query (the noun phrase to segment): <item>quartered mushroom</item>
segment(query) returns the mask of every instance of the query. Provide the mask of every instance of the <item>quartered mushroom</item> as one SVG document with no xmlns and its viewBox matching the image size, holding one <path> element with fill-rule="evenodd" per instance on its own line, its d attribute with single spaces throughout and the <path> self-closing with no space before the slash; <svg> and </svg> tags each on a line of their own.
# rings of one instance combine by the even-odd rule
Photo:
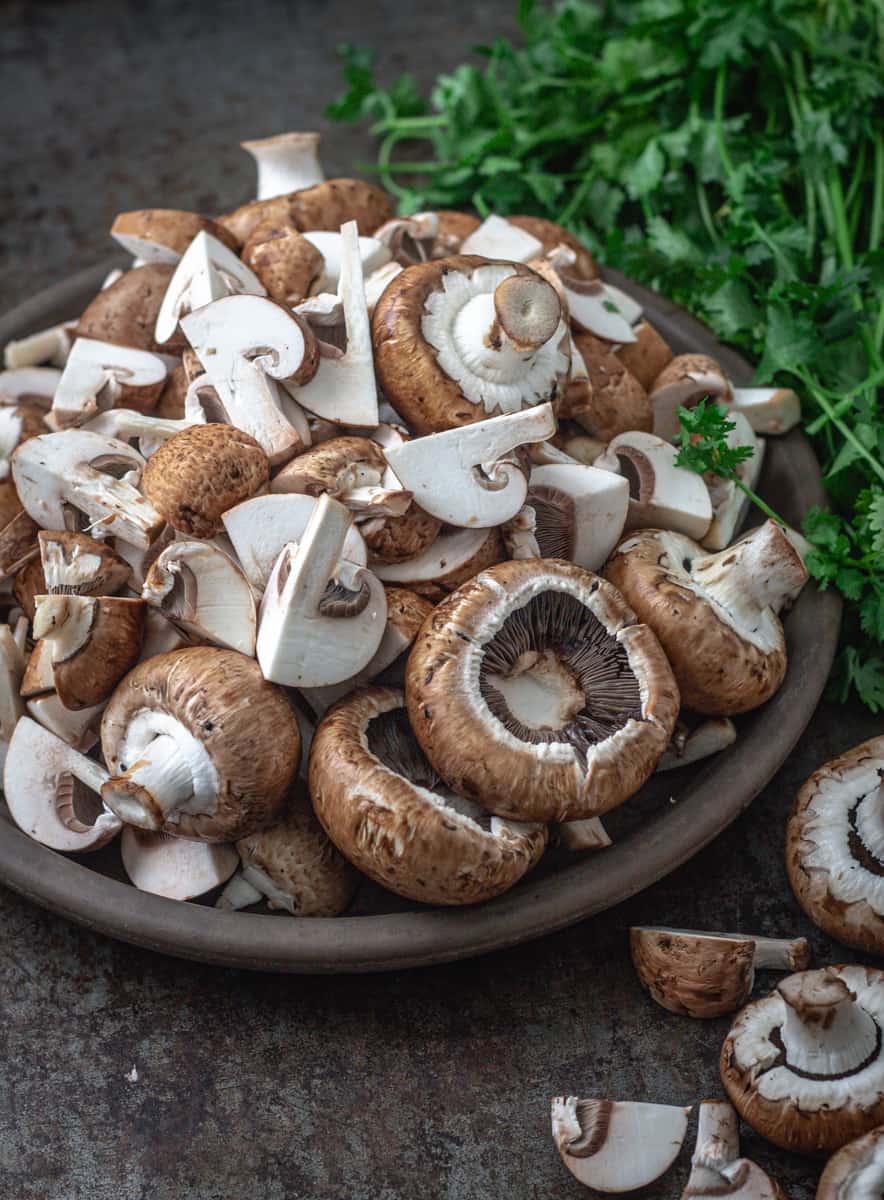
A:
<svg viewBox="0 0 884 1200">
<path fill-rule="evenodd" d="M 804 937 L 790 940 L 731 933 L 722 933 L 642 926 L 630 928 L 630 945 L 633 964 L 641 982 L 654 1000 L 669 1011 L 697 1018 L 714 1018 L 737 1010 L 748 1000 L 753 988 L 756 969 L 793 971 L 806 969 L 810 960 L 809 945 Z"/>
<path fill-rule="evenodd" d="M 527 263 L 543 254 L 543 242 L 530 233 L 504 218 L 492 213 L 462 241 L 459 253 L 487 258 L 522 263 Z"/>
<path fill-rule="evenodd" d="M 729 718 L 710 718 L 700 722 L 690 731 L 680 721 L 672 740 L 655 768 L 656 772 L 678 769 L 718 753 L 734 744 L 738 737 L 736 726 Z"/>
<path fill-rule="evenodd" d="M 212 302 L 233 294 L 265 295 L 266 291 L 264 284 L 245 262 L 240 259 L 224 240 L 203 231 L 196 235 L 185 251 L 170 278 L 157 313 L 154 334 L 157 343 L 166 344 L 174 338 L 182 317 Z"/>
<path fill-rule="evenodd" d="M 316 132 L 289 131 L 260 139 L 254 139 L 240 143 L 241 147 L 251 155 L 255 162 L 257 170 L 256 199 L 261 201 L 314 186 L 324 181 L 325 177 L 319 156 L 320 134 Z"/>
<path fill-rule="evenodd" d="M 802 561 L 783 528 L 769 520 L 726 550 L 708 555 L 686 536 L 661 530 L 647 530 L 626 536 L 610 559 L 604 573 L 639 616 L 657 634 L 672 666 L 685 707 L 702 714 L 730 715 L 751 710 L 771 698 L 783 681 L 787 662 L 785 636 L 777 614 L 795 599 L 809 577 Z"/>
<path fill-rule="evenodd" d="M 543 278 L 521 263 L 491 262 L 477 256 L 462 255 L 408 267 L 390 282 L 376 306 L 372 320 L 375 365 L 385 396 L 417 435 L 438 432 L 557 399 L 564 394 L 570 365 L 570 342 L 557 293 Z"/>
<path fill-rule="evenodd" d="M 606 1194 L 630 1192 L 649 1185 L 665 1174 L 678 1157 L 685 1139 L 690 1108 L 629 1101 L 620 1102 L 603 1099 L 580 1099 L 572 1097 L 555 1097 L 551 1103 L 552 1134 L 563 1163 L 575 1178 L 586 1187 Z"/>
<path fill-rule="evenodd" d="M 476 804 L 448 788 L 423 755 L 409 727 L 401 690 L 372 687 L 358 691 L 335 706 L 317 726 L 310 758 L 310 791 L 319 820 L 342 853 L 369 877 L 398 894 L 423 902 L 448 905 L 474 903 L 496 896 L 515 884 L 539 859 L 546 843 L 546 827 L 491 817 Z"/>
<path fill-rule="evenodd" d="M 331 438 L 311 448 L 288 463 L 275 475 L 270 485 L 271 492 L 305 494 L 316 498 L 324 492 L 338 500 L 358 516 L 402 516 L 411 504 L 411 493 L 402 489 L 389 471 L 382 447 L 370 438 L 350 435 Z"/>
<path fill-rule="evenodd" d="M 673 446 L 654 435 L 643 431 L 633 431 L 617 435 L 610 441 L 604 454 L 596 459 L 594 465 L 600 469 L 611 470 L 624 476 L 628 482 L 630 499 L 626 523 L 627 529 L 662 528 L 700 540 L 707 534 L 712 521 L 713 511 L 709 491 L 703 477 L 686 468 L 676 466 L 677 452 Z"/>
<path fill-rule="evenodd" d="M 498 815 L 516 819 L 561 821 L 597 816 L 622 803 L 646 781 L 669 740 L 677 717 L 679 692 L 658 640 L 635 616 L 614 588 L 588 571 L 555 559 L 501 563 L 485 570 L 440 603 L 414 643 L 406 672 L 406 693 L 411 724 L 429 761 L 454 789 Z"/>
<path fill-rule="evenodd" d="M 225 883 L 233 874 L 239 863 L 237 852 L 231 845 L 208 843 L 157 832 L 150 832 L 127 824 L 123 829 L 120 843 L 121 859 L 127 875 L 134 886 L 140 890 L 171 899 L 185 901 L 204 895 Z"/>
<path fill-rule="evenodd" d="M 143 829 L 213 842 L 230 842 L 273 823 L 281 813 L 287 792 L 298 770 L 301 746 L 297 721 L 285 691 L 264 679 L 255 661 L 231 650 L 199 646 L 160 655 L 136 666 L 113 693 L 102 720 L 101 743 L 110 776 L 102 787 L 102 800 L 125 822 Z"/>
<path fill-rule="evenodd" d="M 691 1172 L 687 1185 L 681 1195 L 681 1200 L 701 1200 L 724 1197 L 728 1200 L 787 1200 L 781 1188 L 755 1163 L 739 1156 L 739 1136 L 737 1114 L 731 1105 L 724 1101 L 704 1100 L 699 1107 L 697 1132 Z"/>
<path fill-rule="evenodd" d="M 54 689 L 62 703 L 68 709 L 78 710 L 92 707 L 108 699 L 117 684 L 139 659 L 143 637 L 145 606 L 143 601 L 118 597 L 94 597 L 72 594 L 55 594 L 37 597 L 32 636 L 48 645 L 51 659 Z"/>
<path fill-rule="evenodd" d="M 503 540 L 497 528 L 485 529 L 458 529 L 444 530 L 425 548 L 412 557 L 390 561 L 373 561 L 372 569 L 383 583 L 401 585 L 435 600 L 454 590 L 486 567 L 501 561 L 505 557 Z M 373 557 L 378 553 L 372 545 Z"/>
<path fill-rule="evenodd" d="M 142 263 L 154 263 L 177 264 L 198 234 L 204 231 L 231 249 L 235 250 L 235 241 L 223 227 L 210 219 L 188 211 L 165 209 L 145 209 L 118 213 L 111 227 L 110 234 L 122 247 Z"/>
<path fill-rule="evenodd" d="M 750 500 L 743 488 L 755 489 L 760 475 L 764 459 L 765 442 L 755 435 L 745 417 L 731 410 L 728 421 L 733 427 L 726 435 L 726 444 L 730 447 L 750 447 L 753 453 L 735 468 L 736 479 L 723 479 L 708 473 L 704 476 L 709 492 L 713 514 L 709 528 L 701 540 L 704 547 L 710 550 L 721 550 L 730 544 L 741 525 L 750 505 Z"/>
<path fill-rule="evenodd" d="M 41 530 L 38 534 L 38 541 L 43 582 L 42 591 L 48 594 L 73 594 L 85 596 L 113 596 L 128 583 L 131 572 L 129 565 L 106 543 L 97 541 L 84 534 L 71 531 L 57 531 Z"/>
<path fill-rule="evenodd" d="M 260 280 L 270 297 L 278 302 L 292 306 L 302 301 L 315 290 L 323 276 L 325 259 L 319 249 L 299 231 L 290 220 L 268 219 L 255 227 L 242 249 L 242 259 Z"/>
<path fill-rule="evenodd" d="M 72 345 L 75 322 L 63 322 L 6 343 L 3 353 L 3 366 L 9 370 L 35 368 L 40 369 L 44 363 L 56 368 L 62 368 Z M 8 373 L 4 370 L 0 375 L 0 395 L 5 392 L 3 376 Z"/>
<path fill-rule="evenodd" d="M 578 334 L 572 337 L 572 371 L 560 412 L 563 417 L 573 419 L 590 436 L 606 444 L 618 435 L 636 431 L 650 432 L 652 425 L 652 411 L 646 390 L 618 354 L 613 353 L 609 344 L 590 334 Z"/>
<path fill-rule="evenodd" d="M 882 1023 L 884 1019 L 884 972 L 867 967 L 847 965 L 802 972 L 784 979 L 773 993 L 746 1006 L 735 1021 L 721 1051 L 721 1076 L 730 1099 L 744 1120 L 763 1137 L 787 1150 L 808 1154 L 829 1153 L 884 1123 L 884 1053 L 882 1049 Z"/>
<path fill-rule="evenodd" d="M 819 768 L 803 785 L 796 798 L 788 824 L 786 862 L 790 883 L 800 904 L 815 923 L 840 942 L 875 955 L 884 955 L 884 736 L 879 736 L 854 748 Z"/>
<path fill-rule="evenodd" d="M 689 353 L 676 356 L 664 368 L 651 385 L 650 400 L 653 411 L 653 433 L 666 441 L 671 442 L 679 431 L 678 407 L 692 408 L 705 399 L 729 408 L 733 398 L 731 384 L 720 365 L 706 354 Z"/>
<path fill-rule="evenodd" d="M 658 376 L 674 357 L 672 350 L 660 334 L 645 318 L 632 327 L 635 340 L 627 343 L 613 344 L 611 348 L 616 356 L 639 383 L 646 392 L 650 390 Z M 647 402 L 648 413 L 652 412 L 650 401 Z"/>
<path fill-rule="evenodd" d="M 818 1184 L 815 1200 L 878 1200 L 884 1192 L 884 1128 L 878 1128 L 863 1136 L 848 1143 L 835 1153 L 826 1165 Z"/>
<path fill-rule="evenodd" d="M 157 355 L 144 350 L 78 337 L 74 344 L 55 392 L 52 407 L 47 419 L 52 428 L 61 429 L 73 425 L 80 425 L 101 410 L 120 405 L 147 412 L 154 408 L 166 383 L 167 371 L 165 364 Z"/>
<path fill-rule="evenodd" d="M 103 287 L 82 313 L 76 328 L 76 336 L 150 351 L 158 349 L 155 330 L 162 302 L 176 269 L 171 264 L 151 263 L 127 271 L 111 284 Z M 162 349 L 170 353 L 179 353 L 184 345 L 183 338 L 174 335 L 174 328 Z"/>
<path fill-rule="evenodd" d="M 801 421 L 800 399 L 792 389 L 754 387 L 740 388 L 732 386 L 732 398 L 730 408 L 731 419 L 738 414 L 745 417 L 752 429 L 758 434 L 771 435 L 785 434 Z"/>
<path fill-rule="evenodd" d="M 257 624 L 255 600 L 246 577 L 234 561 L 214 545 L 200 541 L 181 541 L 175 540 L 157 556 L 147 573 L 142 591 L 142 598 L 197 639 L 254 656 Z"/>
</svg>

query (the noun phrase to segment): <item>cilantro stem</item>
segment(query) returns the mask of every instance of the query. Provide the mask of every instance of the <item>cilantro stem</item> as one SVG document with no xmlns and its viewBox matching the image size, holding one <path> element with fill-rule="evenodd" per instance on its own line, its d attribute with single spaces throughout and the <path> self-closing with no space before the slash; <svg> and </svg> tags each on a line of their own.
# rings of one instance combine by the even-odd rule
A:
<svg viewBox="0 0 884 1200">
<path fill-rule="evenodd" d="M 745 494 L 748 498 L 759 510 L 776 523 L 787 528 L 789 527 L 787 522 L 760 497 L 751 489 L 747 486 L 735 475 L 730 475 L 726 478 L 730 478 L 737 488 Z"/>
</svg>

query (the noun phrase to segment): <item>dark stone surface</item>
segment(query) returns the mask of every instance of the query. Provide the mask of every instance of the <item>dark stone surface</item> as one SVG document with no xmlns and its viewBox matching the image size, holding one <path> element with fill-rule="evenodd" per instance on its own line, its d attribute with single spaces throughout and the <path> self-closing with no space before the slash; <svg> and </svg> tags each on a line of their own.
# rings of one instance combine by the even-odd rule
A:
<svg viewBox="0 0 884 1200">
<path fill-rule="evenodd" d="M 541 942 L 470 963 L 400 975 L 333 979 L 263 977 L 180 963 L 92 936 L 0 890 L 0 1196 L 25 1200 L 346 1200 L 390 1200 L 578 1197 L 583 1191 L 564 1173 L 548 1134 L 548 1099 L 563 1091 L 686 1104 L 721 1093 L 716 1060 L 728 1020 L 701 1023 L 665 1014 L 642 993 L 629 966 L 626 931 L 630 923 L 647 922 L 811 936 L 818 964 L 849 958 L 799 915 L 786 883 L 782 857 L 786 813 L 799 783 L 821 762 L 880 730 L 881 723 L 860 708 L 823 706 L 785 768 L 738 822 L 693 862 L 621 908 Z M 338 86 L 332 47 L 345 39 L 382 47 L 385 74 L 410 66 L 421 80 L 456 64 L 472 45 L 512 26 L 510 0 L 407 8 L 388 0 L 372 3 L 72 3 L 4 5 L 0 17 L 0 85 L 4 102 L 4 137 L 0 153 L 0 310 L 108 252 L 104 232 L 117 210 L 155 204 L 216 210 L 248 198 L 252 172 L 237 140 L 290 127 L 323 127 L 320 108 Z M 746 1131 L 743 1150 L 777 1174 L 793 1200 L 811 1200 L 816 1168 L 773 1150 Z M 323 154 L 330 173 L 344 172 L 369 149 L 359 131 L 334 132 Z M 678 1167 L 648 1193 L 663 1200 L 678 1198 L 687 1172 L 688 1146 Z"/>
</svg>

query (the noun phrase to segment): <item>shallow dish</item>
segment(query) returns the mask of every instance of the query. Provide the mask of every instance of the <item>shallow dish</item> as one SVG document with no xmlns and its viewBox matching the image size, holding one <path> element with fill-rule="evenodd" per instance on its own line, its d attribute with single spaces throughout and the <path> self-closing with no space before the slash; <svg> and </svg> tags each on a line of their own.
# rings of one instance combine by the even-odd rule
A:
<svg viewBox="0 0 884 1200">
<path fill-rule="evenodd" d="M 739 736 L 734 746 L 707 762 L 653 779 L 631 802 L 604 819 L 616 843 L 602 852 L 572 857 L 549 852 L 537 871 L 499 899 L 463 910 L 415 907 L 365 882 L 348 917 L 329 919 L 221 912 L 206 904 L 177 902 L 140 892 L 125 882 L 116 846 L 79 858 L 58 855 L 26 837 L 0 811 L 0 881 L 39 904 L 86 927 L 135 944 L 193 960 L 278 972 L 327 973 L 385 970 L 450 961 L 509 946 L 557 930 L 614 905 L 654 883 L 698 852 L 742 812 L 783 763 L 808 723 L 824 687 L 837 644 L 841 605 L 836 595 L 807 586 L 785 621 L 790 666 L 782 689 L 766 706 L 738 720 Z M 797 523 L 808 508 L 824 500 L 820 471 L 807 439 L 797 430 L 782 438 L 770 438 L 761 481 L 761 493 L 786 519 Z M 634 296 L 676 353 L 694 349 L 717 358 L 737 383 L 748 384 L 752 373 L 747 363 L 677 306 L 608 270 L 604 276 Z M 78 313 L 95 293 L 111 264 L 105 264 L 40 293 L 0 320 L 0 345 Z"/>
</svg>

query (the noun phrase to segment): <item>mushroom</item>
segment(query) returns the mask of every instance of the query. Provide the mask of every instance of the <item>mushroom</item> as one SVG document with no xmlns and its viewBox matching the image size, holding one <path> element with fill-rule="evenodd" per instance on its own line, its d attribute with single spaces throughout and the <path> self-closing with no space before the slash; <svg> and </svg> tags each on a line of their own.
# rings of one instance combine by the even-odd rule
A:
<svg viewBox="0 0 884 1200">
<path fill-rule="evenodd" d="M 133 473 L 137 477 L 145 465 L 142 457 L 124 442 L 85 430 L 69 429 L 32 438 L 17 448 L 12 463 L 13 479 L 23 507 L 31 519 L 43 528 L 59 530 L 65 528 L 82 514 L 89 520 L 88 528 L 145 547 L 159 534 L 164 522 L 152 505 L 129 480 Z"/>
<path fill-rule="evenodd" d="M 154 331 L 155 340 L 161 344 L 169 342 L 175 335 L 181 318 L 197 309 L 231 294 L 247 294 L 261 296 L 266 294 L 264 285 L 254 272 L 221 240 L 204 231 L 196 236 L 187 248 L 169 280 L 157 313 Z"/>
<path fill-rule="evenodd" d="M 877 955 L 884 955 L 884 850 L 880 836 L 884 814 L 884 735 L 861 744 L 819 768 L 803 785 L 796 798 L 788 823 L 786 862 L 790 884 L 800 904 L 814 922 L 841 943 Z"/>
<path fill-rule="evenodd" d="M 413 432 L 420 434 L 439 432 L 549 401 L 554 403 L 563 394 L 569 369 L 570 343 L 556 290 L 529 268 L 519 263 L 489 262 L 481 257 L 464 255 L 408 267 L 390 282 L 376 306 L 372 320 L 376 370 L 385 395 Z"/>
<path fill-rule="evenodd" d="M 718 753 L 732 745 L 737 740 L 737 730 L 730 718 L 711 718 L 701 722 L 691 731 L 683 730 L 680 738 L 677 730 L 669 746 L 657 764 L 655 772 L 677 769 Z"/>
<path fill-rule="evenodd" d="M 432 212 L 424 212 L 395 217 L 374 231 L 374 237 L 389 249 L 396 266 L 402 267 L 425 261 L 435 256 L 434 252 L 440 228 L 439 214 Z"/>
<path fill-rule="evenodd" d="M 187 537 L 211 538 L 221 531 L 223 514 L 228 510 L 247 499 L 266 484 L 269 474 L 268 458 L 258 441 L 247 433 L 226 424 L 205 424 L 185 429 L 165 442 L 147 462 L 142 481 L 145 493 L 165 522 Z"/>
<path fill-rule="evenodd" d="M 17 576 L 22 570 L 38 553 L 37 533 L 39 527 L 22 508 L 0 529 L 0 579 L 6 584 L 13 576 Z"/>
<path fill-rule="evenodd" d="M 325 179 L 319 156 L 320 133 L 314 132 L 298 132 L 290 131 L 264 138 L 240 143 L 241 147 L 251 155 L 257 167 L 256 200 L 261 201 L 321 183 Z"/>
<path fill-rule="evenodd" d="M 192 427 L 196 422 L 186 418 L 172 419 L 149 415 L 128 408 L 114 408 L 91 418 L 83 427 L 123 441 L 137 439 L 139 454 L 148 459 L 163 443 L 176 434 Z"/>
<path fill-rule="evenodd" d="M 810 959 L 809 946 L 805 938 L 787 940 L 734 933 L 718 933 L 655 927 L 638 926 L 630 928 L 630 945 L 633 964 L 642 984 L 656 1002 L 669 1011 L 697 1018 L 712 1018 L 733 1012 L 744 1005 L 751 995 L 756 969 L 794 971 L 807 969 Z"/>
<path fill-rule="evenodd" d="M 47 421 L 53 429 L 82 424 L 97 412 L 118 405 L 132 407 L 147 413 L 155 406 L 166 383 L 167 371 L 164 362 L 156 355 L 144 350 L 78 337 L 74 344 L 57 387 Z"/>
<path fill-rule="evenodd" d="M 518 539 L 513 558 L 541 557 L 566 559 L 590 570 L 600 570 L 622 534 L 628 507 L 628 484 L 622 477 L 584 465 L 555 464 L 535 467 L 530 474 L 526 503 L 531 512 L 529 537 Z"/>
<path fill-rule="evenodd" d="M 749 497 L 743 489 L 754 489 L 759 479 L 764 458 L 765 442 L 755 435 L 745 417 L 733 410 L 729 415 L 729 423 L 734 427 L 727 433 L 726 442 L 729 447 L 750 447 L 753 453 L 735 467 L 736 479 L 723 479 L 708 473 L 704 476 L 709 491 L 713 514 L 711 524 L 702 539 L 703 547 L 710 550 L 720 550 L 729 545 L 743 521 L 749 506 Z"/>
<path fill-rule="evenodd" d="M 204 542 L 176 540 L 160 553 L 148 570 L 142 592 L 143 599 L 198 639 L 254 656 L 257 624 L 254 596 L 248 582 L 239 567 L 220 549 Z"/>
<path fill-rule="evenodd" d="M 19 720 L 24 714 L 24 706 L 20 693 L 26 663 L 25 644 L 27 633 L 27 620 L 22 616 L 13 630 L 8 624 L 0 626 L 0 771 L 5 760 L 9 742 Z"/>
<path fill-rule="evenodd" d="M 731 386 L 732 398 L 730 409 L 731 420 L 738 414 L 745 417 L 754 432 L 767 435 L 785 434 L 801 421 L 800 401 L 794 390 L 783 388 L 739 388 Z"/>
<path fill-rule="evenodd" d="M 588 819 L 564 822 L 555 827 L 558 844 L 567 850 L 574 852 L 603 849 L 613 844 L 611 839 L 600 818 L 588 818 Z"/>
<path fill-rule="evenodd" d="M 14 340 L 7 342 L 4 348 L 3 361 L 6 368 L 10 369 L 38 367 L 42 364 L 49 364 L 53 367 L 63 367 L 72 344 L 72 323 L 61 323 Z M 4 392 L 2 372 L 0 376 L 0 393 Z"/>
<path fill-rule="evenodd" d="M 700 1104 L 695 1150 L 692 1160 L 692 1169 L 687 1185 L 681 1195 L 681 1200 L 701 1200 L 724 1197 L 730 1200 L 787 1200 L 778 1184 L 755 1163 L 739 1156 L 739 1142 L 737 1116 L 732 1106 L 726 1102 L 706 1100 Z"/>
<path fill-rule="evenodd" d="M 558 274 L 566 299 L 568 310 L 572 324 L 577 330 L 611 342 L 626 344 L 636 341 L 631 322 L 628 298 L 622 293 L 615 293 L 611 287 L 599 279 L 581 279 L 560 268 Z"/>
<path fill-rule="evenodd" d="M 544 825 L 505 821 L 485 814 L 480 807 L 448 788 L 426 760 L 409 729 L 401 690 L 372 687 L 359 690 L 335 706 L 318 725 L 311 750 L 309 784 L 316 813 L 333 842 L 359 869 L 386 888 L 420 902 L 449 905 L 473 903 L 488 899 L 510 888 L 539 860 L 547 840 Z"/>
<path fill-rule="evenodd" d="M 37 406 L 45 410 L 49 409 L 62 374 L 60 369 L 38 366 L 19 366 L 0 371 L 0 404 L 7 405 L 27 404 Z"/>
<path fill-rule="evenodd" d="M 268 218 L 289 218 L 301 232 L 338 230 L 345 222 L 356 221 L 360 235 L 370 235 L 393 216 L 393 208 L 389 197 L 382 189 L 363 180 L 347 178 L 336 178 L 320 182 L 292 193 L 250 203 L 218 219 L 241 244 L 245 242 L 257 224 Z"/>
<path fill-rule="evenodd" d="M 573 336 L 572 364 L 577 362 L 578 372 L 573 371 L 566 395 L 567 410 L 586 432 L 605 443 L 631 431 L 650 431 L 652 426 L 652 411 L 646 391 L 619 356 L 602 340 L 590 334 L 584 333 Z M 579 371 L 581 363 L 584 369 L 583 380 Z"/>
<path fill-rule="evenodd" d="M 131 882 L 139 890 L 175 900 L 186 901 L 203 895 L 224 884 L 236 870 L 239 860 L 236 850 L 228 844 L 212 844 L 148 831 L 128 825 L 123 828 L 120 844 L 122 864 Z"/>
<path fill-rule="evenodd" d="M 322 268 L 312 288 L 313 294 L 329 294 L 340 293 L 340 280 L 345 269 L 344 262 L 348 255 L 358 256 L 363 277 L 371 275 L 390 262 L 391 253 L 388 247 L 376 237 L 359 236 L 354 222 L 350 222 L 353 232 L 345 237 L 343 232 L 327 230 L 305 232 L 302 237 L 321 255 Z M 348 247 L 348 243 L 352 238 L 352 246 Z"/>
<path fill-rule="evenodd" d="M 526 263 L 542 255 L 544 247 L 541 241 L 530 233 L 502 217 L 493 214 L 488 217 L 462 241 L 459 253 L 480 256 L 484 258 Z"/>
<path fill-rule="evenodd" d="M 373 568 L 386 564 L 399 564 L 416 561 L 431 549 L 440 536 L 441 522 L 412 502 L 401 516 L 368 514 L 359 522 L 359 530 L 369 554 L 369 560 Z"/>
<path fill-rule="evenodd" d="M 878 1200 L 884 1192 L 884 1128 L 878 1128 L 863 1136 L 848 1143 L 835 1153 L 826 1165 L 818 1184 L 815 1200 Z"/>
<path fill-rule="evenodd" d="M 110 776 L 101 789 L 104 803 L 125 822 L 143 829 L 213 842 L 234 841 L 274 822 L 280 814 L 300 759 L 300 735 L 290 701 L 283 690 L 264 680 L 255 660 L 226 649 L 198 646 L 157 656 L 134 667 L 112 695 L 102 720 L 101 741 Z"/>
<path fill-rule="evenodd" d="M 193 645 L 198 640 L 187 635 L 156 608 L 149 607 L 145 615 L 145 630 L 139 662 L 144 662 L 156 656 Z"/>
<path fill-rule="evenodd" d="M 730 405 L 732 398 L 731 386 L 721 367 L 714 359 L 702 354 L 690 353 L 676 356 L 664 368 L 651 385 L 650 400 L 653 410 L 653 431 L 658 437 L 671 442 L 679 432 L 678 407 L 693 408 L 707 397 L 717 404 Z"/>
<path fill-rule="evenodd" d="M 242 259 L 260 280 L 270 297 L 280 303 L 294 305 L 308 296 L 323 274 L 324 261 L 323 256 L 313 243 L 300 233 L 290 220 L 271 220 L 262 221 L 252 232 L 242 250 Z"/>
<path fill-rule="evenodd" d="M 510 215 L 507 219 L 510 224 L 526 232 L 541 242 L 543 255 L 549 255 L 558 248 L 562 248 L 574 256 L 569 268 L 571 274 L 581 279 L 590 279 L 598 276 L 598 268 L 590 252 L 577 238 L 562 226 L 546 219 L 534 216 Z"/>
<path fill-rule="evenodd" d="M 54 594 L 37 597 L 33 628 L 34 640 L 44 639 L 50 648 L 55 692 L 65 707 L 76 710 L 91 707 L 106 700 L 119 682 L 138 660 L 143 637 L 145 606 L 143 601 L 116 597 L 96 597 Z"/>
<path fill-rule="evenodd" d="M 121 822 L 117 817 L 103 809 L 97 795 L 108 775 L 105 769 L 26 716 L 19 720 L 10 739 L 3 773 L 3 789 L 9 813 L 18 827 L 35 840 L 52 849 L 79 853 L 99 849 L 120 832 Z"/>
<path fill-rule="evenodd" d="M 721 716 L 748 711 L 767 701 L 778 690 L 786 671 L 786 643 L 778 612 L 795 599 L 809 576 L 783 528 L 769 520 L 724 551 L 706 555 L 700 546 L 680 534 L 659 530 L 645 530 L 625 537 L 609 560 L 604 573 L 639 616 L 655 631 L 673 668 L 684 705 L 696 713 Z"/>
<path fill-rule="evenodd" d="M 525 410 L 495 417 L 421 438 L 416 438 L 384 450 L 386 460 L 403 486 L 411 492 L 422 509 L 444 523 L 461 527 L 492 527 L 510 520 L 524 503 L 529 481 L 512 453 L 519 447 L 530 442 L 546 440 L 556 431 L 556 420 L 550 404 L 541 404 Z"/>
<path fill-rule="evenodd" d="M 127 251 L 143 263 L 177 264 L 195 237 L 203 231 L 233 250 L 237 247 L 235 240 L 224 227 L 209 219 L 188 211 L 165 209 L 147 209 L 119 213 L 110 229 L 111 236 Z"/>
<path fill-rule="evenodd" d="M 325 492 L 358 514 L 403 515 L 411 503 L 411 493 L 393 485 L 399 482 L 392 479 L 381 446 L 369 438 L 349 435 L 331 438 L 308 450 L 291 461 L 276 474 L 270 486 L 271 492 L 304 494 L 315 497 Z"/>
<path fill-rule="evenodd" d="M 372 318 L 377 304 L 390 282 L 399 275 L 404 268 L 396 262 L 391 261 L 378 268 L 367 275 L 364 281 L 366 304 L 369 318 Z"/>
<path fill-rule="evenodd" d="M 435 600 L 454 590 L 486 567 L 501 561 L 504 556 L 504 547 L 500 533 L 496 528 L 488 529 L 459 529 L 443 531 L 424 549 L 407 560 L 373 562 L 373 571 L 383 583 L 400 585 Z M 369 526 L 363 526 L 367 537 Z"/>
<path fill-rule="evenodd" d="M 748 1004 L 737 1017 L 722 1048 L 720 1066 L 725 1089 L 743 1119 L 765 1138 L 784 1149 L 809 1154 L 827 1153 L 884 1123 L 884 1063 L 881 1026 L 884 1019 L 884 972 L 861 966 L 833 966 L 788 976 L 772 994 Z"/>
<path fill-rule="evenodd" d="M 501 817 L 562 821 L 597 816 L 622 803 L 645 782 L 668 742 L 677 718 L 678 694 L 673 675 L 652 630 L 640 624 L 613 586 L 569 562 L 533 559 L 490 566 L 439 604 L 415 640 L 406 671 L 406 693 L 411 724 L 428 760 L 454 789 Z"/>
<path fill-rule="evenodd" d="M 379 647 L 386 621 L 386 597 L 380 581 L 366 568 L 341 560 L 352 519 L 346 508 L 325 494 L 319 498 L 298 546 L 286 544 L 274 567 L 262 599 L 257 640 L 257 657 L 265 678 L 293 687 L 314 687 L 338 683 L 363 669 Z"/>
<path fill-rule="evenodd" d="M 102 288 L 82 313 L 76 328 L 76 336 L 150 351 L 156 348 L 154 333 L 161 304 L 172 279 L 175 268 L 168 264 L 152 263 L 125 271 L 112 285 Z M 183 338 L 169 338 L 166 349 L 173 353 L 183 348 Z"/>
<path fill-rule="evenodd" d="M 602 1099 L 580 1099 L 573 1097 L 555 1097 L 551 1104 L 552 1134 L 564 1165 L 581 1184 L 598 1192 L 609 1193 L 629 1192 L 649 1185 L 664 1175 L 678 1157 L 686 1135 L 690 1108 L 629 1101 L 619 1102 Z"/>
<path fill-rule="evenodd" d="M 40 590 L 49 594 L 75 594 L 85 596 L 112 596 L 128 583 L 131 572 L 129 565 L 105 543 L 99 542 L 84 534 L 68 531 L 41 531 L 37 533 L 43 586 Z"/>
<path fill-rule="evenodd" d="M 614 471 L 625 476 L 629 485 L 630 500 L 626 523 L 626 529 L 660 528 L 700 540 L 708 532 L 712 519 L 712 505 L 709 491 L 703 478 L 689 469 L 676 466 L 677 453 L 674 447 L 657 436 L 641 431 L 619 434 L 610 441 L 605 452 L 595 462 L 596 468 Z"/>
<path fill-rule="evenodd" d="M 674 357 L 672 350 L 660 334 L 647 320 L 643 318 L 632 330 L 635 340 L 630 342 L 615 344 L 611 348 L 616 356 L 646 392 L 653 386 L 655 380 Z M 648 400 L 648 412 L 652 411 Z"/>
<path fill-rule="evenodd" d="M 10 479 L 10 460 L 16 448 L 31 437 L 47 432 L 49 427 L 44 419 L 43 411 L 39 407 L 30 405 L 0 406 L 0 481 Z"/>
</svg>

